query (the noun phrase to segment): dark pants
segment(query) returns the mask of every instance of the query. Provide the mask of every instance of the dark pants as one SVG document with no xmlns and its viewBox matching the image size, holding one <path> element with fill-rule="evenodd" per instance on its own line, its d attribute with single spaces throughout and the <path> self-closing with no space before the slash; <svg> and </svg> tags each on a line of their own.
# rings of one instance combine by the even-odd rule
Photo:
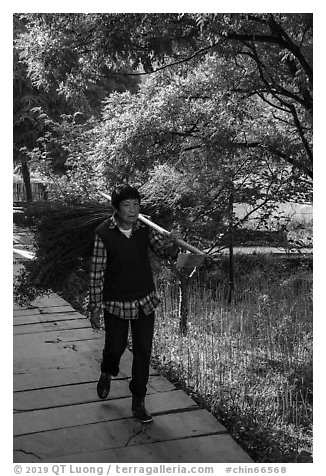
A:
<svg viewBox="0 0 326 476">
<path fill-rule="evenodd" d="M 140 307 L 138 319 L 130 320 L 132 336 L 132 351 L 133 355 L 132 370 L 132 378 L 129 385 L 130 390 L 133 396 L 141 398 L 145 397 L 146 393 L 149 374 L 150 357 L 151 353 L 154 328 L 154 312 L 150 315 L 146 317 Z M 105 336 L 105 342 L 101 367 L 102 372 L 109 373 L 113 376 L 117 376 L 119 372 L 120 359 L 126 348 L 127 344 L 129 324 L 129 320 L 117 317 L 104 310 Z"/>
</svg>

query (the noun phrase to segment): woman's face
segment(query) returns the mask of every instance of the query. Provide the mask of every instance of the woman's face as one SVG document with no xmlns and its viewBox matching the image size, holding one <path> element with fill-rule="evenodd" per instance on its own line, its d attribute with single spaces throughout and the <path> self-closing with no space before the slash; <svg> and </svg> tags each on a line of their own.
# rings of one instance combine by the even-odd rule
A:
<svg viewBox="0 0 326 476">
<path fill-rule="evenodd" d="M 132 199 L 127 199 L 123 200 L 119 203 L 119 207 L 117 211 L 118 216 L 122 226 L 126 228 L 131 228 L 136 221 L 137 221 L 140 209 L 140 205 L 138 199 Z"/>
</svg>

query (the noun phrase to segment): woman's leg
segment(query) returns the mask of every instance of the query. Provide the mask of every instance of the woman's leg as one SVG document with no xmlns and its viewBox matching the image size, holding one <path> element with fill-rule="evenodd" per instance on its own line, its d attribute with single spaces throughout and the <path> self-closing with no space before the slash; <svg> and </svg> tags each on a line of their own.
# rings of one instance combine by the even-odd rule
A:
<svg viewBox="0 0 326 476">
<path fill-rule="evenodd" d="M 129 320 L 120 318 L 108 313 L 107 311 L 104 311 L 105 337 L 105 343 L 103 351 L 103 356 L 101 366 L 101 371 L 104 373 L 108 373 L 113 376 L 117 376 L 119 372 L 120 359 L 126 348 L 127 344 L 128 336 Z"/>
<path fill-rule="evenodd" d="M 147 386 L 149 375 L 150 358 L 151 354 L 154 329 L 154 312 L 150 315 L 146 316 L 140 308 L 138 318 L 131 321 L 132 339 L 132 350 L 133 354 L 132 373 L 132 379 L 129 386 L 133 397 L 144 398 L 146 394 Z"/>
</svg>

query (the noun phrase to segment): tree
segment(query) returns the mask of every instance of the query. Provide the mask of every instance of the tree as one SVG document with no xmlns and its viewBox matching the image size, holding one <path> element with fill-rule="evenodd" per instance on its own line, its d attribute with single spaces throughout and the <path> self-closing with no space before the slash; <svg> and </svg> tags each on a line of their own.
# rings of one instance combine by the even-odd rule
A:
<svg viewBox="0 0 326 476">
<path fill-rule="evenodd" d="M 232 178 L 235 188 L 234 201 L 250 203 L 254 209 L 259 205 L 268 215 L 272 202 L 289 200 L 308 200 L 311 192 L 311 183 L 286 162 L 277 161 L 274 154 L 264 145 L 264 141 L 287 143 L 293 150 L 300 150 L 301 143 L 283 111 L 283 121 L 273 121 L 271 107 L 256 97 L 244 97 L 241 93 L 231 94 L 233 80 L 230 85 L 230 77 L 238 75 L 229 66 L 228 62 L 216 54 L 211 54 L 193 69 L 183 65 L 165 70 L 149 77 L 147 81 L 143 81 L 138 93 L 111 93 L 103 103 L 102 120 L 90 122 L 84 126 L 74 125 L 71 118 L 65 122 L 52 123 L 53 130 L 63 129 L 49 137 L 65 137 L 66 163 L 67 175 L 63 178 L 66 187 L 70 182 L 75 189 L 79 182 L 89 193 L 95 185 L 106 188 L 105 180 L 111 185 L 122 180 L 127 180 L 143 184 L 149 180 L 156 191 L 155 183 L 161 183 L 155 171 L 161 165 L 168 165 L 176 172 L 178 177 L 185 176 L 185 186 L 179 187 L 184 193 L 184 198 L 176 210 L 189 218 L 186 228 L 197 229 L 196 236 L 202 235 L 196 216 L 202 216 L 202 208 L 213 215 L 205 224 L 205 229 L 212 229 L 211 240 L 217 232 L 215 222 L 221 222 L 215 216 L 216 210 L 221 210 L 221 216 L 227 212 L 228 201 L 225 184 Z M 198 208 L 193 204 L 202 190 L 204 198 Z M 166 216 L 173 217 L 170 209 Z M 165 177 L 162 185 L 169 183 Z M 157 209 L 164 210 L 162 203 Z M 80 198 L 80 186 L 78 192 Z"/>
<path fill-rule="evenodd" d="M 274 154 L 262 145 L 263 138 L 270 141 L 286 141 L 290 136 L 292 150 L 300 149 L 300 139 L 293 135 L 292 128 L 283 114 L 283 121 L 276 123 L 270 120 L 271 116 L 270 107 L 255 97 L 244 98 L 240 95 L 230 95 L 229 76 L 229 66 L 216 55 L 212 55 L 194 69 L 188 70 L 184 67 L 175 71 L 159 73 L 143 83 L 138 94 L 111 95 L 104 104 L 102 125 L 98 127 L 99 137 L 94 152 L 94 159 L 102 164 L 103 173 L 111 174 L 114 170 L 117 178 L 137 180 L 137 174 L 142 173 L 143 182 L 148 177 L 148 173 L 154 166 L 167 163 L 176 165 L 178 170 L 183 170 L 191 176 L 191 183 L 205 182 L 211 191 L 232 172 L 233 178 L 241 184 L 241 191 L 236 189 L 238 201 L 245 201 L 254 205 L 258 199 L 264 199 L 268 187 L 270 197 L 283 201 L 289 198 L 309 198 L 309 182 L 297 175 L 297 170 L 287 164 L 275 160 Z"/>
<path fill-rule="evenodd" d="M 35 122 L 30 108 L 38 104 L 37 97 L 30 82 L 27 77 L 25 65 L 19 63 L 17 51 L 14 51 L 13 63 L 14 67 L 13 76 L 13 133 L 15 138 L 13 155 L 15 165 L 20 164 L 21 170 L 26 191 L 27 200 L 32 201 L 32 194 L 28 164 L 28 158 L 24 152 L 27 147 L 33 147 L 36 143 L 37 135 L 35 126 Z M 17 19 L 14 23 L 14 36 L 17 35 L 17 31 L 20 25 Z"/>
<path fill-rule="evenodd" d="M 45 91 L 42 87 L 38 88 L 32 81 L 28 74 L 27 65 L 21 59 L 20 53 L 18 49 L 14 47 L 14 56 L 13 108 L 14 164 L 21 164 L 21 168 L 28 201 L 33 200 L 30 182 L 30 165 L 31 151 L 38 148 L 41 137 L 49 135 L 49 119 L 47 113 L 51 112 L 52 117 L 59 117 L 69 110 L 67 103 L 54 92 Z M 14 16 L 14 39 L 16 40 L 26 30 L 24 21 L 16 16 Z M 60 170 L 60 150 L 58 156 L 54 164 L 54 171 Z"/>
<path fill-rule="evenodd" d="M 152 74 L 158 70 L 171 68 L 171 64 L 190 64 L 192 68 L 207 55 L 215 52 L 229 63 L 228 79 L 230 83 L 230 94 L 259 98 L 271 111 L 270 120 L 276 123 L 287 121 L 292 133 L 288 141 L 270 141 L 268 136 L 260 136 L 258 140 L 242 141 L 242 147 L 263 147 L 280 160 L 285 161 L 307 176 L 312 177 L 312 135 L 311 131 L 312 97 L 312 14 L 234 14 L 32 14 L 24 16 L 29 25 L 29 33 L 21 37 L 20 45 L 25 54 L 30 76 L 34 84 L 43 85 L 46 89 L 52 85 L 67 97 L 84 94 L 89 84 L 96 82 L 106 74 L 112 78 L 129 78 L 137 75 Z M 292 147 L 292 140 L 294 136 L 300 140 L 300 147 Z"/>
<path fill-rule="evenodd" d="M 73 61 L 80 63 L 77 52 L 65 45 L 65 36 L 70 30 L 64 19 L 74 21 L 74 15 L 53 16 L 14 14 L 14 82 L 13 86 L 14 106 L 14 164 L 20 164 L 27 193 L 27 199 L 31 202 L 32 196 L 29 175 L 29 166 L 37 167 L 37 160 L 47 161 L 46 170 L 50 169 L 56 174 L 66 173 L 66 160 L 69 154 L 68 138 L 75 140 L 77 127 L 94 117 L 99 117 L 101 100 L 113 90 L 123 90 L 127 87 L 134 88 L 138 81 L 134 78 L 128 78 L 124 81 L 117 81 L 107 75 L 106 69 L 102 75 L 91 76 L 87 73 L 88 62 L 84 60 L 82 71 L 74 76 Z M 47 26 L 51 30 L 43 31 L 40 26 L 43 18 L 48 20 Z M 69 126 L 73 129 L 68 132 Z M 66 76 L 66 82 L 62 80 Z"/>
</svg>

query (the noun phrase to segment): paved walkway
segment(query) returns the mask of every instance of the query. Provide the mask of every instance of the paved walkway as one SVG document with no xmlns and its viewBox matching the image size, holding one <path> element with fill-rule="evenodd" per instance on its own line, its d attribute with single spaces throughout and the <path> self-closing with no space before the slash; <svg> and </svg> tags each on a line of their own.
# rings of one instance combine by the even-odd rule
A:
<svg viewBox="0 0 326 476">
<path fill-rule="evenodd" d="M 151 368 L 147 405 L 154 418 L 153 423 L 143 425 L 131 416 L 131 400 L 128 386 L 131 364 L 131 353 L 127 350 L 123 356 L 120 375 L 112 381 L 111 390 L 107 401 L 100 401 L 95 391 L 99 372 L 99 364 L 104 337 L 103 332 L 93 332 L 87 319 L 56 294 L 35 300 L 31 307 L 21 307 L 14 303 L 13 327 L 14 331 L 14 462 L 36 462 L 105 463 L 110 462 L 135 463 L 248 463 L 252 460 L 236 443 L 221 424 L 206 410 L 199 408 L 185 392 L 178 390 L 166 379 Z M 26 247 L 16 234 L 14 253 L 14 273 L 18 272 L 26 256 Z"/>
</svg>

